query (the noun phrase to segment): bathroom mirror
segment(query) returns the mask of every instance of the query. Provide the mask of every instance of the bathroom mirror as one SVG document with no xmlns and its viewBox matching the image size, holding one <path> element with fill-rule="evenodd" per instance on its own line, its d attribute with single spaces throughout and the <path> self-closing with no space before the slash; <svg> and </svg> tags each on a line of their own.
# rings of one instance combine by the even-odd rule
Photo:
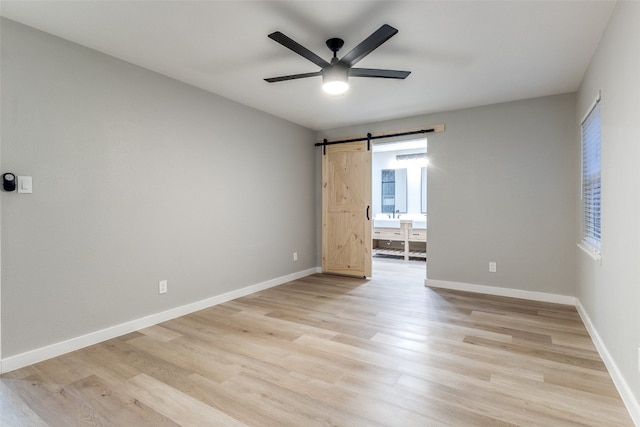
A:
<svg viewBox="0 0 640 427">
<path fill-rule="evenodd" d="M 421 213 L 426 214 L 427 212 L 427 168 L 422 166 L 421 171 Z"/>
<path fill-rule="evenodd" d="M 381 213 L 407 213 L 407 168 L 401 169 L 381 169 Z"/>
</svg>

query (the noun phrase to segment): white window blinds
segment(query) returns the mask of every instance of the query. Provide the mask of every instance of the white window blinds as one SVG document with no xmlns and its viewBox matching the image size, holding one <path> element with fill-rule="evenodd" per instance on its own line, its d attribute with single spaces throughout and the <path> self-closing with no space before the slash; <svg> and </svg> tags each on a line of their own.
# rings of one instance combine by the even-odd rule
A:
<svg viewBox="0 0 640 427">
<path fill-rule="evenodd" d="M 601 134 L 600 103 L 596 102 L 591 110 L 582 124 L 582 197 L 583 219 L 583 241 L 599 252 L 601 239 Z"/>
</svg>

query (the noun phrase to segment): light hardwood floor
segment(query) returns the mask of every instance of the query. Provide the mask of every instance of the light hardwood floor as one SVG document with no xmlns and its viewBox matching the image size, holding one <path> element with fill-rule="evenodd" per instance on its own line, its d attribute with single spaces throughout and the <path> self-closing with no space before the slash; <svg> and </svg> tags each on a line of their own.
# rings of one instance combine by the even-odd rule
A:
<svg viewBox="0 0 640 427">
<path fill-rule="evenodd" d="M 516 425 L 567 426 L 628 426 L 633 424 L 574 307 L 424 288 L 424 264 L 375 260 L 373 280 L 315 275 L 229 302 L 57 358 L 5 374 L 0 381 L 1 426 L 81 426 L 104 425 L 129 426 L 325 426 L 491 426 Z"/>
</svg>

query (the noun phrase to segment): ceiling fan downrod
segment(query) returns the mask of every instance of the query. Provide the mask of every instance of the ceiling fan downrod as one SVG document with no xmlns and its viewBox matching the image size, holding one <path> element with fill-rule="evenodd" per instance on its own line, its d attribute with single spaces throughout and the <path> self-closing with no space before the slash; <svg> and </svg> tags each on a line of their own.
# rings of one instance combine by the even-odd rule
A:
<svg viewBox="0 0 640 427">
<path fill-rule="evenodd" d="M 327 48 L 328 47 L 333 53 L 332 63 L 333 63 L 338 60 L 337 56 L 337 52 L 342 48 L 344 44 L 344 40 L 343 40 L 339 38 L 331 38 L 326 41 Z"/>
</svg>

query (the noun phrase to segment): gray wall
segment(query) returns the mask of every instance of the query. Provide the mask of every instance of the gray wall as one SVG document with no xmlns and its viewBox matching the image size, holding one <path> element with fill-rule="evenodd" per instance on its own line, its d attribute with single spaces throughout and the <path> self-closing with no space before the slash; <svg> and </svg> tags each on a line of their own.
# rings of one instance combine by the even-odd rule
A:
<svg viewBox="0 0 640 427">
<path fill-rule="evenodd" d="M 599 90 L 601 90 L 602 142 L 602 260 L 600 265 L 581 250 L 576 249 L 578 262 L 578 279 L 577 296 L 635 396 L 636 402 L 640 401 L 640 182 L 638 162 L 640 158 L 640 2 L 618 2 L 578 94 L 577 103 L 577 122 L 583 117 Z M 575 156 L 579 156 L 580 145 L 577 140 Z M 578 207 L 576 214 L 579 226 L 581 217 Z"/>
<path fill-rule="evenodd" d="M 575 95 L 570 94 L 534 99 L 319 132 L 316 139 L 332 138 L 403 129 L 445 123 L 447 131 L 428 136 L 429 167 L 428 172 L 428 248 L 427 275 L 430 279 L 566 295 L 575 295 L 575 206 L 577 195 L 577 164 L 575 149 Z M 497 261 L 497 273 L 488 273 L 488 261 Z"/>
<path fill-rule="evenodd" d="M 316 266 L 315 165 L 314 132 L 293 124 L 69 42 L 4 19 L 2 23 L 2 120 L 1 171 L 33 176 L 34 194 L 2 193 L 2 357 L 7 357 L 131 320 Z M 158 280 L 168 279 L 169 293 L 158 296 Z M 292 251 L 298 251 L 299 262 L 292 262 Z"/>
</svg>

